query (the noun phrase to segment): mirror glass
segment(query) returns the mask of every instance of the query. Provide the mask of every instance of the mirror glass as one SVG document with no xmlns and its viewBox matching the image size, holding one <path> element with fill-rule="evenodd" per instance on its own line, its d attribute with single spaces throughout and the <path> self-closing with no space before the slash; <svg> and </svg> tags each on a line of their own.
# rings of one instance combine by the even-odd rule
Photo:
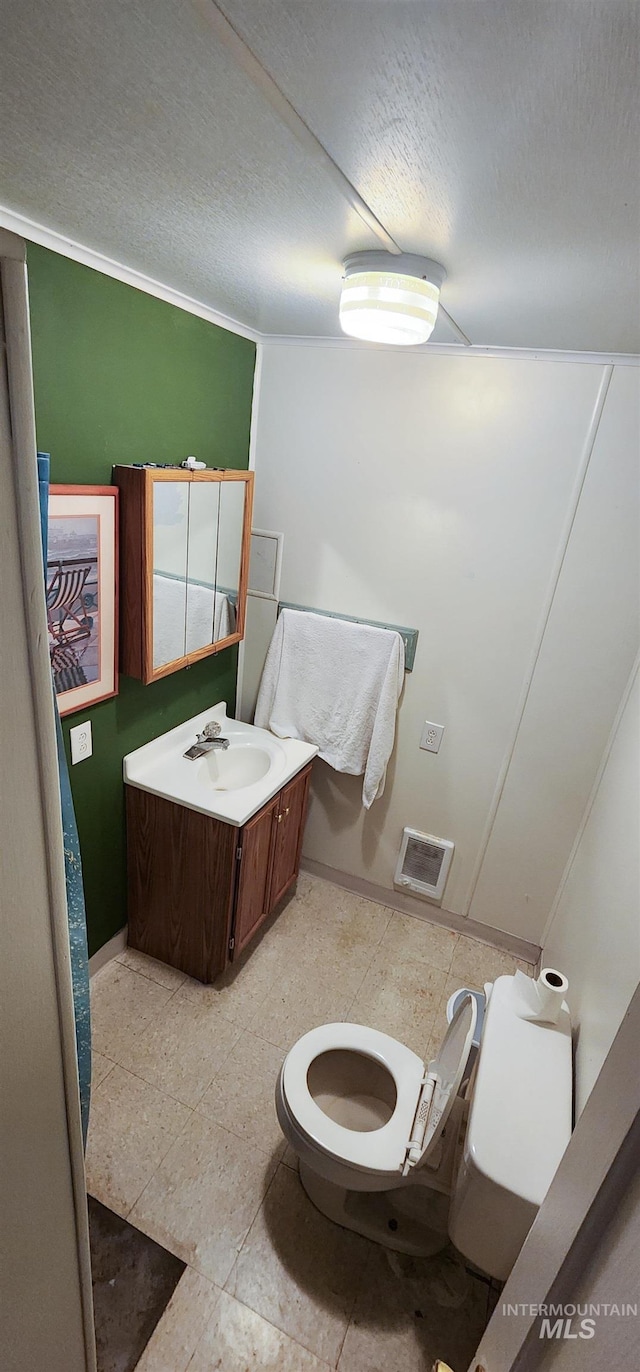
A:
<svg viewBox="0 0 640 1372">
<path fill-rule="evenodd" d="M 236 626 L 242 547 L 246 487 L 245 481 L 223 481 L 220 487 L 220 515 L 216 590 L 219 601 L 225 608 L 221 610 L 219 627 L 220 631 L 216 635 L 216 640 L 235 633 Z"/>
<path fill-rule="evenodd" d="M 220 482 L 194 481 L 189 484 L 189 520 L 186 611 L 186 651 L 191 654 L 224 636 L 219 632 L 222 609 L 221 599 L 216 592 L 216 582 L 220 504 Z"/>
<path fill-rule="evenodd" d="M 246 488 L 245 481 L 186 481 L 158 480 L 153 482 L 153 668 L 157 669 L 227 638 L 236 632 Z"/>
<path fill-rule="evenodd" d="M 186 610 L 189 495 L 190 482 L 153 481 L 153 667 L 156 669 L 184 656 L 186 651 Z"/>
</svg>

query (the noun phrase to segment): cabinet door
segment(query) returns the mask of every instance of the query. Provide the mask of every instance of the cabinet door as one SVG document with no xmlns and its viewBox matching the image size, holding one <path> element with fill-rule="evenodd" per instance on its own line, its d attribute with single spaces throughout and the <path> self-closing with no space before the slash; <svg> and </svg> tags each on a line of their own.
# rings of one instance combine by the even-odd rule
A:
<svg viewBox="0 0 640 1372">
<path fill-rule="evenodd" d="M 280 794 L 278 811 L 276 816 L 269 898 L 269 911 L 275 907 L 295 879 L 298 873 L 311 769 L 310 765 L 289 783 Z"/>
<path fill-rule="evenodd" d="M 230 954 L 231 960 L 238 957 L 271 909 L 268 902 L 272 841 L 272 833 L 279 810 L 279 797 L 275 797 L 273 801 L 248 822 L 239 833 L 239 844 L 241 853 L 236 902 L 233 938 L 234 942 Z"/>
<path fill-rule="evenodd" d="M 153 673 L 164 670 L 170 663 L 183 661 L 187 651 L 186 630 L 188 547 L 189 529 L 189 481 L 181 480 L 151 482 L 152 502 L 151 554 L 152 564 L 152 612 L 150 625 Z"/>
<path fill-rule="evenodd" d="M 189 481 L 186 592 L 186 620 L 185 653 L 190 655 L 210 646 L 218 636 L 216 629 L 216 593 L 221 483 Z"/>
<path fill-rule="evenodd" d="M 128 893 L 128 945 L 181 970 L 204 983 L 211 983 L 226 965 L 232 918 L 236 866 L 235 855 L 239 831 L 227 824 L 131 786 L 126 785 Z"/>
</svg>

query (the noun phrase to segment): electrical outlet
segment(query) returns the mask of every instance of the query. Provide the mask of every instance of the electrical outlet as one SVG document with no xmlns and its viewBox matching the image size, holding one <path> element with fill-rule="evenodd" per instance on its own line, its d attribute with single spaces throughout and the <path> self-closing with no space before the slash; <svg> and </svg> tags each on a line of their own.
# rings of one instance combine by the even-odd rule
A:
<svg viewBox="0 0 640 1372">
<path fill-rule="evenodd" d="M 420 742 L 420 748 L 435 753 L 439 751 L 444 731 L 444 726 L 426 721 L 424 726 Z"/>
<path fill-rule="evenodd" d="M 92 755 L 92 730 L 90 720 L 86 722 L 70 729 L 71 760 L 73 765 L 82 761 L 88 758 Z"/>
</svg>

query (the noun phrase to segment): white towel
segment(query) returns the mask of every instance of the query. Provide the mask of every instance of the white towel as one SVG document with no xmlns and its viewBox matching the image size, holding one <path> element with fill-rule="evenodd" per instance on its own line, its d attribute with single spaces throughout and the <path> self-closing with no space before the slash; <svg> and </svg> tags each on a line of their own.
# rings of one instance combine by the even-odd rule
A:
<svg viewBox="0 0 640 1372">
<path fill-rule="evenodd" d="M 397 632 L 298 611 L 282 610 L 267 655 L 256 706 L 255 723 L 281 737 L 293 737 L 319 746 L 319 756 L 337 771 L 364 776 L 362 799 L 366 810 L 383 793 L 387 764 L 393 747 L 397 706 L 404 679 L 404 642 Z"/>
</svg>

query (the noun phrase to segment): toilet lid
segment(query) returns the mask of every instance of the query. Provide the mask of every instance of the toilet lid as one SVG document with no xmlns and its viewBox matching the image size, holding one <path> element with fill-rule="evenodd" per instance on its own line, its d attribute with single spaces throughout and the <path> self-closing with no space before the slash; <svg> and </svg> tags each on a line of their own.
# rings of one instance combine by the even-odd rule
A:
<svg viewBox="0 0 640 1372">
<path fill-rule="evenodd" d="M 414 1167 L 421 1166 L 434 1151 L 444 1130 L 446 1123 L 463 1080 L 473 1043 L 478 1014 L 477 1002 L 469 992 L 461 1001 L 453 1017 L 435 1058 L 430 1061 L 419 1097 L 403 1170 L 404 1176 Z"/>
</svg>

